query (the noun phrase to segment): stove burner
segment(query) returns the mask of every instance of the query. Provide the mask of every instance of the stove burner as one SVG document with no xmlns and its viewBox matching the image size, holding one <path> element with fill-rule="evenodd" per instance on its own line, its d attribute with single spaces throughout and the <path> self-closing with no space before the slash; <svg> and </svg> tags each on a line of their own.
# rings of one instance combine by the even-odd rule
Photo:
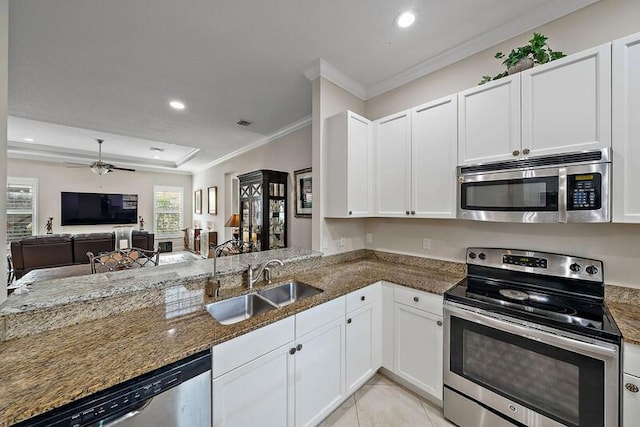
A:
<svg viewBox="0 0 640 427">
<path fill-rule="evenodd" d="M 525 292 L 512 289 L 500 289 L 499 292 L 501 295 L 507 298 L 519 301 L 523 301 L 529 299 L 529 294 Z"/>
</svg>

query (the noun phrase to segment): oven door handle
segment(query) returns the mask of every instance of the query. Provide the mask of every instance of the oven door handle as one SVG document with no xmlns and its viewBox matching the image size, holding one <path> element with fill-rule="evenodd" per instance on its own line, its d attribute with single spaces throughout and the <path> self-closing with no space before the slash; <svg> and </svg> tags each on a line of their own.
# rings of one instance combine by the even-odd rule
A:
<svg viewBox="0 0 640 427">
<path fill-rule="evenodd" d="M 567 167 L 562 167 L 558 169 L 558 212 L 559 216 L 558 218 L 558 222 L 563 223 L 567 223 L 567 196 L 568 192 L 567 187 Z"/>
<path fill-rule="evenodd" d="M 585 354 L 593 356 L 599 359 L 605 358 L 610 359 L 616 357 L 618 353 L 617 346 L 605 344 L 599 345 L 592 344 L 561 336 L 505 321 L 489 316 L 446 304 L 444 308 L 446 316 L 447 311 L 458 317 L 464 318 L 470 321 L 507 332 L 517 334 L 526 338 L 540 342 L 553 345 Z"/>
</svg>

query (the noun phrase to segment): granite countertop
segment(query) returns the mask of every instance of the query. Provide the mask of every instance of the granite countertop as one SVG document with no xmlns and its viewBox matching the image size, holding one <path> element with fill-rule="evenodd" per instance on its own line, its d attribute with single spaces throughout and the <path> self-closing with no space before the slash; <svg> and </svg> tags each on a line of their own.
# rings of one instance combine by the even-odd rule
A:
<svg viewBox="0 0 640 427">
<path fill-rule="evenodd" d="M 606 304 L 623 336 L 623 340 L 628 343 L 640 345 L 640 289 L 619 286 L 607 285 L 605 288 L 605 298 Z"/>
<path fill-rule="evenodd" d="M 313 269 L 292 273 L 284 269 L 280 276 L 274 271 L 274 284 L 293 278 L 325 290 L 321 293 L 312 297 L 233 325 L 221 325 L 202 309 L 181 317 L 169 318 L 170 309 L 168 305 L 157 305 L 7 341 L 0 344 L 0 426 L 8 426 L 156 369 L 230 339 L 381 280 L 385 280 L 436 294 L 442 294 L 465 276 L 464 264 L 433 261 L 428 262 L 411 260 L 406 264 L 398 263 L 403 257 L 399 255 L 376 253 L 376 256 L 339 263 L 325 264 L 311 255 L 308 262 Z M 222 288 L 222 298 L 248 292 L 241 288 Z M 246 268 L 244 261 L 238 260 L 238 268 Z"/>
</svg>

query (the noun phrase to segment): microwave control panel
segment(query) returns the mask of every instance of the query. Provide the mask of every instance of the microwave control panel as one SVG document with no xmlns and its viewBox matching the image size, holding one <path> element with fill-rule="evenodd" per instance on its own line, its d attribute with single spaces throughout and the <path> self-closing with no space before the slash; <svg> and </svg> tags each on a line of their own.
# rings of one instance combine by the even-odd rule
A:
<svg viewBox="0 0 640 427">
<path fill-rule="evenodd" d="M 601 184 L 602 178 L 600 173 L 590 173 L 586 174 L 567 175 L 567 210 L 597 210 L 601 208 Z"/>
</svg>

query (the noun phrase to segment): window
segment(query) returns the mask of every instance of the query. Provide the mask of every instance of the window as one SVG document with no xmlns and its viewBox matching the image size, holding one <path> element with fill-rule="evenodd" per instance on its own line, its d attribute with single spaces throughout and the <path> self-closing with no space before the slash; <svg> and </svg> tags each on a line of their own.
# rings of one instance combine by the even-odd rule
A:
<svg viewBox="0 0 640 427">
<path fill-rule="evenodd" d="M 172 187 L 154 186 L 154 228 L 156 237 L 180 237 L 183 226 L 184 212 L 184 189 L 181 187 Z"/>
<path fill-rule="evenodd" d="M 25 237 L 38 233 L 37 216 L 37 179 L 31 178 L 17 178 L 7 177 L 7 184 L 6 205 L 7 213 L 7 243 L 19 240 Z"/>
</svg>

